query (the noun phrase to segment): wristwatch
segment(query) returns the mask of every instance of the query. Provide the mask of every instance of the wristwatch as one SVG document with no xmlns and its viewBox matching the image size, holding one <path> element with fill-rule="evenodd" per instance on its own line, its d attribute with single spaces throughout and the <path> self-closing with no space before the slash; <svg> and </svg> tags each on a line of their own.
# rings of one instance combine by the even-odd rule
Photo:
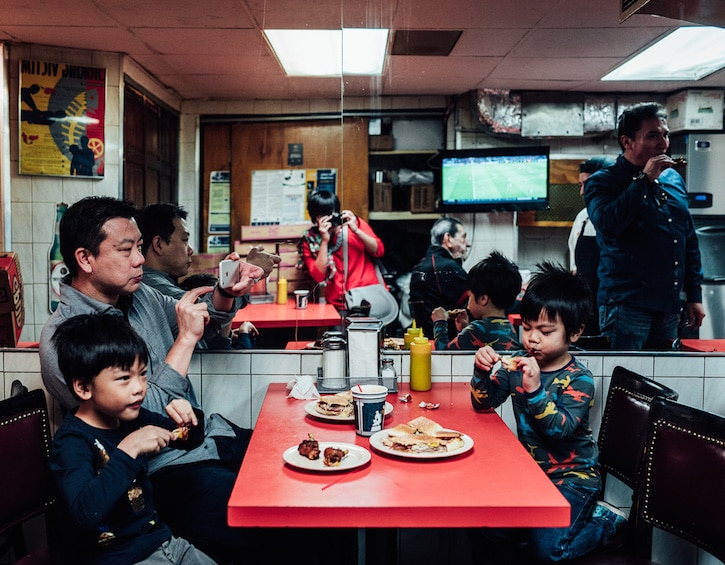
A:
<svg viewBox="0 0 725 565">
<path fill-rule="evenodd" d="M 640 171 L 634 178 L 633 176 L 633 180 L 638 181 L 642 181 L 642 180 L 646 181 L 649 185 L 651 182 L 647 174 L 644 173 L 644 171 Z"/>
<path fill-rule="evenodd" d="M 226 298 L 232 299 L 236 298 L 236 296 L 228 292 L 224 289 L 217 283 L 216 288 L 220 295 Z"/>
</svg>

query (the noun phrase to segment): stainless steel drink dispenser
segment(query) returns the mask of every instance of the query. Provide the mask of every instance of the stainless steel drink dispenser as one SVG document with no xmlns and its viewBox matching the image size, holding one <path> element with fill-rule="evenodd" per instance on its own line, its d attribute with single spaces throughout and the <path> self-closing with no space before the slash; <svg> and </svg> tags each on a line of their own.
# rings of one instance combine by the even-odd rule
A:
<svg viewBox="0 0 725 565">
<path fill-rule="evenodd" d="M 347 373 L 346 348 L 346 340 L 342 332 L 334 332 L 330 331 L 325 333 L 321 342 L 323 351 L 322 358 L 322 366 L 318 375 L 318 388 L 322 391 L 336 392 L 349 389 L 350 385 Z"/>
</svg>

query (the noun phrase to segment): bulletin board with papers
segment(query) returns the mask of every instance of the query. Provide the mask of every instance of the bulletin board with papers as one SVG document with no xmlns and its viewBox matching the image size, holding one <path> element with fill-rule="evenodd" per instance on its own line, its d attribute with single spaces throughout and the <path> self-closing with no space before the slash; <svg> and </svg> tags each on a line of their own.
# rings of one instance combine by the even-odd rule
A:
<svg viewBox="0 0 725 565">
<path fill-rule="evenodd" d="M 317 188 L 336 192 L 337 169 L 288 169 L 284 170 L 252 170 L 251 196 L 251 225 L 264 225 L 297 224 L 310 220 L 306 211 L 307 197 L 308 191 Z"/>
</svg>

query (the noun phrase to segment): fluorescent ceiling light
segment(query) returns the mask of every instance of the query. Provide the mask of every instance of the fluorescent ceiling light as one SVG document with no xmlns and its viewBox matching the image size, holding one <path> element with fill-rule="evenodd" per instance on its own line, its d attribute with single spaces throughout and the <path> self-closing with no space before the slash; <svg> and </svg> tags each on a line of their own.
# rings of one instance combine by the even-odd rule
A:
<svg viewBox="0 0 725 565">
<path fill-rule="evenodd" d="M 602 81 L 669 80 L 676 81 L 685 81 L 700 80 L 725 66 L 725 29 L 716 27 L 681 27 L 649 47 L 602 78 Z"/>
<path fill-rule="evenodd" d="M 264 30 L 267 39 L 288 76 L 325 76 L 356 75 L 378 75 L 382 74 L 387 45 L 388 29 L 344 29 L 342 30 Z"/>
</svg>

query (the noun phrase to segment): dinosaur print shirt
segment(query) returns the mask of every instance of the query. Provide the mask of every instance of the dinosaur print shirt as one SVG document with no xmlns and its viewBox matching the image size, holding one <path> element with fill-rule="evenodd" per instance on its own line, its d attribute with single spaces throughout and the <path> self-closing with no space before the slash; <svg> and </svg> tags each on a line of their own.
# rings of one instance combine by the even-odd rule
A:
<svg viewBox="0 0 725 565">
<path fill-rule="evenodd" d="M 573 357 L 569 363 L 557 371 L 541 372 L 541 387 L 533 393 L 526 393 L 523 388 L 521 371 L 508 371 L 500 367 L 493 374 L 483 371 L 476 367 L 471 382 L 471 398 L 474 409 L 479 410 L 493 409 L 502 404 L 511 395 L 519 440 L 556 485 L 575 485 L 594 490 L 601 488 L 598 459 L 598 448 L 590 428 L 589 415 L 594 397 L 594 382 L 591 372 Z"/>
<path fill-rule="evenodd" d="M 434 323 L 435 350 L 476 350 L 483 346 L 488 345 L 497 350 L 510 350 L 514 351 L 522 349 L 516 331 L 507 318 L 490 317 L 479 320 L 473 320 L 452 340 L 448 341 L 448 320 L 441 320 Z"/>
</svg>

